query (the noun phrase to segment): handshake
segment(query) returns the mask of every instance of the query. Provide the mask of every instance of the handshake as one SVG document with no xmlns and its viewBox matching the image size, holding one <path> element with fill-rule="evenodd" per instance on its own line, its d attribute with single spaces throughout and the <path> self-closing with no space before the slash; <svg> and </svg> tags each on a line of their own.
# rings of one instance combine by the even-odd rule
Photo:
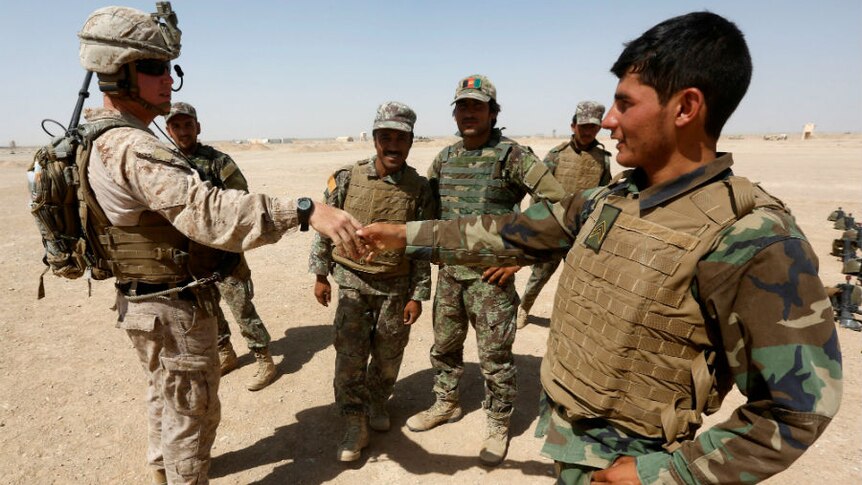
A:
<svg viewBox="0 0 862 485">
<path fill-rule="evenodd" d="M 315 203 L 314 208 L 309 218 L 309 224 L 322 235 L 329 238 L 334 245 L 355 259 L 363 258 L 371 262 L 381 251 L 403 249 L 406 245 L 406 224 L 374 223 L 364 227 L 352 216 L 346 212 L 337 208 L 320 203 Z"/>
</svg>

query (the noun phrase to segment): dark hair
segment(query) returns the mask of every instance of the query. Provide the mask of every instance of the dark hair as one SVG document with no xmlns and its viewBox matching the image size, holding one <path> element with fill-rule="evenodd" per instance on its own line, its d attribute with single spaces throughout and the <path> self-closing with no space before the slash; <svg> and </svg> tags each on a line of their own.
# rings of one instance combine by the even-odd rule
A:
<svg viewBox="0 0 862 485">
<path fill-rule="evenodd" d="M 488 103 L 489 107 L 489 113 L 494 114 L 499 114 L 501 111 L 501 105 L 493 98 L 491 98 Z M 492 123 L 491 127 L 494 128 L 497 123 L 497 118 L 495 117 Z M 452 111 L 453 118 L 455 114 L 455 107 Z"/>
<path fill-rule="evenodd" d="M 655 89 L 662 104 L 667 103 L 672 95 L 683 89 L 690 87 L 696 87 L 704 94 L 707 110 L 705 131 L 709 135 L 718 138 L 724 125 L 745 94 L 751 80 L 752 66 L 750 54 L 743 35 L 735 24 L 718 15 L 706 11 L 691 13 L 669 19 L 656 25 L 628 44 L 610 70 L 620 79 L 630 72 L 640 75 L 640 82 Z"/>
</svg>

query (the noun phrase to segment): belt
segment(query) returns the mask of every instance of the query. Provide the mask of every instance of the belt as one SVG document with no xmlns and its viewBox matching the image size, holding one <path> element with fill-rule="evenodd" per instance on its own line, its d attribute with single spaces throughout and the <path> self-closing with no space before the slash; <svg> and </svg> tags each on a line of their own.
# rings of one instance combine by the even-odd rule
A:
<svg viewBox="0 0 862 485">
<path fill-rule="evenodd" d="M 160 292 L 175 288 L 185 286 L 192 281 L 186 281 L 178 283 L 149 283 L 136 281 L 122 283 L 115 283 L 116 288 L 122 293 L 127 296 L 142 296 Z M 187 300 L 194 300 L 194 295 L 190 289 L 169 295 L 168 298 L 175 298 Z"/>
</svg>

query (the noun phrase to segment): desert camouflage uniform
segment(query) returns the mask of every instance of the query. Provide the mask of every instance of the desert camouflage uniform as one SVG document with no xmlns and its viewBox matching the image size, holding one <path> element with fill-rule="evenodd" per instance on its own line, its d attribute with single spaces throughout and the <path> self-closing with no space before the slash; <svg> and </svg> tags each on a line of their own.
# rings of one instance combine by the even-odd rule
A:
<svg viewBox="0 0 862 485">
<path fill-rule="evenodd" d="M 577 163 L 587 163 L 596 165 L 596 170 L 592 170 L 589 177 L 584 177 L 575 184 L 571 179 L 559 181 L 567 194 L 582 191 L 594 187 L 609 184 L 611 177 L 609 158 L 610 154 L 605 150 L 603 145 L 595 140 L 584 150 L 578 149 L 574 134 L 570 141 L 561 144 L 551 149 L 544 159 L 543 162 L 555 176 L 560 160 L 561 153 L 570 151 L 569 156 L 577 158 Z M 554 274 L 562 259 L 557 258 L 550 261 L 535 264 L 531 266 L 531 274 L 526 285 L 521 301 L 521 306 L 524 310 L 529 311 L 543 288 Z"/>
<path fill-rule="evenodd" d="M 220 191 L 203 182 L 188 164 L 173 153 L 136 119 L 113 110 L 101 109 L 88 110 L 87 120 L 121 119 L 135 128 L 113 128 L 95 140 L 88 172 L 92 190 L 111 223 L 117 226 L 138 226 L 142 215 L 153 211 L 191 239 L 228 251 L 239 252 L 277 241 L 289 230 L 298 225 L 294 201 L 232 191 Z M 207 483 L 210 453 L 220 418 L 220 406 L 218 396 L 219 371 L 216 347 L 215 294 L 211 291 L 199 291 L 194 299 L 178 296 L 132 303 L 117 291 L 118 327 L 126 330 L 135 348 L 148 379 L 147 405 L 149 418 L 148 461 L 154 468 L 164 468 L 171 483 Z"/>
<path fill-rule="evenodd" d="M 435 372 L 434 391 L 439 401 L 455 401 L 459 400 L 458 385 L 463 372 L 463 347 L 470 323 L 474 325 L 481 371 L 487 382 L 483 407 L 492 417 L 503 420 L 511 415 L 517 391 L 516 371 L 512 351 L 516 331 L 515 320 L 519 300 L 512 277 L 504 287 L 482 281 L 483 269 L 456 265 L 445 265 L 439 269 L 433 311 L 433 320 L 435 341 L 430 352 L 430 359 Z M 450 160 L 460 156 L 479 156 L 484 148 L 497 146 L 502 143 L 513 144 L 505 161 L 503 181 L 504 187 L 515 194 L 513 208 L 528 193 L 538 199 L 556 201 L 563 196 L 562 188 L 531 151 L 504 137 L 499 129 L 493 129 L 488 142 L 478 150 L 466 150 L 461 142 L 446 148 L 436 157 L 429 169 L 428 177 L 433 187 L 439 187 L 446 152 Z M 545 175 L 531 180 L 543 171 Z"/>
<path fill-rule="evenodd" d="M 832 312 L 817 272 L 817 257 L 792 217 L 785 211 L 766 208 L 755 210 L 723 230 L 704 257 L 697 264 L 691 292 L 702 305 L 708 333 L 718 359 L 713 369 L 722 397 L 734 383 L 749 400 L 723 422 L 686 441 L 671 454 L 663 449 L 664 439 L 650 439 L 621 429 L 600 418 L 569 421 L 562 406 L 545 400 L 536 434 L 547 438 L 542 453 L 558 462 L 561 483 L 588 483 L 591 471 L 609 466 L 620 455 L 637 456 L 637 472 L 642 483 L 755 483 L 785 469 L 818 438 L 839 408 L 842 386 L 842 360 Z M 590 192 L 569 195 L 559 205 L 536 204 L 522 214 L 455 222 L 409 223 L 407 230 L 407 254 L 444 263 L 493 264 L 520 264 L 568 251 L 587 215 L 584 207 Z M 638 189 L 641 171 L 630 172 L 619 182 L 611 185 L 618 196 L 639 201 L 641 211 L 659 209 L 669 201 L 731 174 L 732 157 L 727 154 L 693 172 L 642 191 Z M 475 251 L 452 250 L 462 246 Z"/>
<path fill-rule="evenodd" d="M 388 277 L 362 273 L 333 262 L 331 240 L 315 234 L 309 261 L 309 272 L 318 275 L 327 275 L 331 272 L 335 281 L 339 285 L 338 300 L 334 324 L 335 332 L 334 344 L 337 353 L 334 383 L 336 404 L 341 414 L 368 414 L 370 403 L 384 404 L 391 395 L 399 372 L 404 350 L 408 342 L 411 326 L 403 324 L 403 311 L 409 300 L 424 301 L 430 300 L 431 284 L 430 263 L 411 260 L 409 275 Z M 324 195 L 325 203 L 343 209 L 351 178 L 352 165 L 339 170 L 331 177 Z M 416 210 L 411 220 L 424 220 L 436 212 L 430 187 L 423 179 L 424 186 L 416 205 Z M 404 175 L 404 170 L 414 170 L 405 164 L 401 171 L 383 178 L 386 183 L 397 185 Z M 373 158 L 367 164 L 369 178 L 378 179 Z"/>
<path fill-rule="evenodd" d="M 220 297 L 224 298 L 240 328 L 242 336 L 246 339 L 249 349 L 257 351 L 267 348 L 271 338 L 252 302 L 254 292 L 250 269 L 244 256 L 241 255 L 238 263 L 232 273 L 217 284 Z M 239 168 L 230 156 L 211 147 L 198 143 L 193 154 L 187 158 L 199 174 L 202 180 L 211 182 L 214 186 L 224 189 L 233 189 L 248 193 L 248 183 Z M 217 305 L 216 314 L 218 325 L 218 346 L 226 345 L 230 341 L 231 331 L 221 307 Z"/>
</svg>

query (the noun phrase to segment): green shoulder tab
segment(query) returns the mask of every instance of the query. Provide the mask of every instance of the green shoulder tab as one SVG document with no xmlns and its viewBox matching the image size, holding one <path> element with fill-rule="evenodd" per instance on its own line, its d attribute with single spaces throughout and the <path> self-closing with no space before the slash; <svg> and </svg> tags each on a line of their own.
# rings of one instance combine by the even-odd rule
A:
<svg viewBox="0 0 862 485">
<path fill-rule="evenodd" d="M 154 141 L 153 143 L 146 143 L 135 145 L 134 152 L 140 157 L 149 160 L 173 165 L 182 166 L 191 169 L 187 162 L 178 157 L 169 149 L 160 143 Z"/>
</svg>

